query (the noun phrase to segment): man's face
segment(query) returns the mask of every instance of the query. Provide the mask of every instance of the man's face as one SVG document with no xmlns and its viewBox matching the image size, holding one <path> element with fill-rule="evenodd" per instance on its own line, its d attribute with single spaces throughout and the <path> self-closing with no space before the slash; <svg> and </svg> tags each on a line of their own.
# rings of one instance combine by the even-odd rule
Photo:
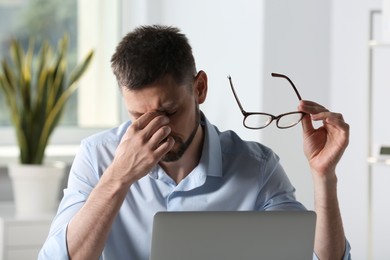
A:
<svg viewBox="0 0 390 260">
<path fill-rule="evenodd" d="M 169 75 L 161 80 L 145 87 L 139 90 L 131 90 L 123 89 L 122 92 L 127 109 L 131 120 L 135 121 L 142 115 L 148 112 L 156 111 L 169 117 L 170 121 L 169 125 L 171 129 L 171 136 L 175 141 L 175 145 L 162 159 L 162 161 L 169 162 L 178 160 L 184 153 L 192 142 L 193 139 L 199 126 L 200 116 L 197 99 L 194 95 L 193 82 L 190 86 L 186 85 L 177 85 L 175 81 Z"/>
</svg>

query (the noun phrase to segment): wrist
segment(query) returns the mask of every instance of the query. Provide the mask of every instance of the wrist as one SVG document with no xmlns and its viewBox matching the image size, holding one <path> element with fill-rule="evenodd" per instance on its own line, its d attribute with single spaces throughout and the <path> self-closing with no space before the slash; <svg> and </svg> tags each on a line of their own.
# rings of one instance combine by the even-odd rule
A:
<svg viewBox="0 0 390 260">
<path fill-rule="evenodd" d="M 316 207 L 327 208 L 336 206 L 335 205 L 335 203 L 338 204 L 337 191 L 337 182 L 338 182 L 336 174 L 333 172 L 334 173 L 330 173 L 321 175 L 313 173 L 313 178 L 315 201 Z"/>
<path fill-rule="evenodd" d="M 102 192 L 107 194 L 108 196 L 112 198 L 116 196 L 117 195 L 125 195 L 128 191 L 128 190 L 134 181 L 129 177 L 125 175 L 119 174 L 118 175 L 119 170 L 115 170 L 117 169 L 112 165 L 110 165 L 103 174 L 96 188 Z"/>
</svg>

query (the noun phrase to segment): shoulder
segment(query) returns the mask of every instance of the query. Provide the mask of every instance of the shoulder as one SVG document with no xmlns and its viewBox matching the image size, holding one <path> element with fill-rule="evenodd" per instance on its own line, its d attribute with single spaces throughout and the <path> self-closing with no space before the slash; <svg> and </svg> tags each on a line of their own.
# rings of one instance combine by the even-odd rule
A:
<svg viewBox="0 0 390 260">
<path fill-rule="evenodd" d="M 87 171 L 95 172 L 96 176 L 100 176 L 103 172 L 111 163 L 114 157 L 117 148 L 123 136 L 131 122 L 126 122 L 117 127 L 105 130 L 90 136 L 86 138 L 81 141 L 80 147 L 75 157 L 72 167 L 79 172 L 89 172 Z"/>
<path fill-rule="evenodd" d="M 82 140 L 82 143 L 85 144 L 92 146 L 97 146 L 104 145 L 112 143 L 119 143 L 122 137 L 131 123 L 132 122 L 128 121 L 123 123 L 117 127 L 105 130 L 102 131 L 92 135 Z"/>
<path fill-rule="evenodd" d="M 273 157 L 277 160 L 280 158 L 276 155 L 272 149 L 258 142 L 252 141 L 243 140 L 237 133 L 231 130 L 221 132 L 216 128 L 220 140 L 222 153 L 226 156 L 244 157 L 248 159 L 263 160 L 267 160 Z"/>
<path fill-rule="evenodd" d="M 96 150 L 113 152 L 115 151 L 128 127 L 132 122 L 128 121 L 123 123 L 117 127 L 105 130 L 92 135 L 82 140 L 80 145 L 82 149 L 86 149 L 90 151 Z"/>
</svg>

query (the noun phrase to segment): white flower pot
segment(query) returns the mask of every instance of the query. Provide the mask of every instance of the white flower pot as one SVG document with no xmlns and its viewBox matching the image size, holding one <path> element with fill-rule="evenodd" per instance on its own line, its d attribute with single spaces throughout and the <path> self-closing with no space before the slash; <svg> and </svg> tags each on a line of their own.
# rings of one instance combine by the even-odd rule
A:
<svg viewBox="0 0 390 260">
<path fill-rule="evenodd" d="M 58 198 L 62 182 L 65 172 L 65 164 L 60 162 L 55 162 L 51 163 L 47 163 L 42 165 L 13 164 L 8 166 L 9 175 L 12 182 L 15 206 L 16 214 L 17 216 L 32 217 L 42 216 L 55 213 L 55 211 L 58 206 Z"/>
</svg>

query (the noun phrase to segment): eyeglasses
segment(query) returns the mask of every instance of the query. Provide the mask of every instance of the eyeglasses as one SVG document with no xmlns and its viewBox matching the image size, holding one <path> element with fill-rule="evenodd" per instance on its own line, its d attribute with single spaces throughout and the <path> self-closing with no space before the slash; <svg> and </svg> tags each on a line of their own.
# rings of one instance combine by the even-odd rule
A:
<svg viewBox="0 0 390 260">
<path fill-rule="evenodd" d="M 233 86 L 232 80 L 229 74 L 228 77 L 232 91 L 239 107 L 243 115 L 244 115 L 243 124 L 246 128 L 251 129 L 262 129 L 270 125 L 273 120 L 276 120 L 276 126 L 281 129 L 284 129 L 292 127 L 299 123 L 302 119 L 306 113 L 300 111 L 290 112 L 275 116 L 271 114 L 259 112 L 248 112 L 244 110 L 240 102 Z M 285 78 L 290 83 L 294 90 L 299 100 L 303 100 L 300 95 L 292 81 L 286 76 L 281 74 L 275 73 L 270 74 L 275 77 Z"/>
</svg>

